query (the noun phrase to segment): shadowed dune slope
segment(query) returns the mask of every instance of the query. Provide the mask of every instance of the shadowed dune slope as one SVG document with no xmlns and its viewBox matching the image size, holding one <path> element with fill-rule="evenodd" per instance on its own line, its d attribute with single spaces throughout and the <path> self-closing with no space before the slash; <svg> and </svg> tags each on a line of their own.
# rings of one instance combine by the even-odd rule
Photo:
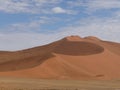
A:
<svg viewBox="0 0 120 90">
<path fill-rule="evenodd" d="M 17 77 L 32 78 L 51 79 L 72 79 L 87 80 L 100 79 L 98 80 L 116 79 L 120 78 L 120 71 L 119 73 L 120 65 L 120 44 L 118 43 L 103 41 L 95 37 L 89 36 L 91 37 L 82 38 L 78 36 L 69 36 L 60 40 L 47 45 L 37 47 L 19 51 L 11 52 L 7 52 L 1 51 L 0 54 L 0 76 L 5 77 Z"/>
<path fill-rule="evenodd" d="M 74 56 L 78 55 L 76 56 L 82 55 L 80 56 L 84 55 L 87 55 L 98 54 L 104 51 L 104 48 L 96 44 L 88 42 L 82 41 L 81 42 L 77 41 L 77 42 L 70 41 L 66 42 L 66 41 L 62 43 L 56 47 L 54 52 L 56 53 L 68 55 L 76 55 Z"/>
</svg>

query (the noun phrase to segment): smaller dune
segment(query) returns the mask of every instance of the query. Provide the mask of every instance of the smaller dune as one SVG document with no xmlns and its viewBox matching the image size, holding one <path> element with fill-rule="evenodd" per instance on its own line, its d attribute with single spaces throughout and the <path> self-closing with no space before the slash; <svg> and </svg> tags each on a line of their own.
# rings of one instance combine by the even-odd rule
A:
<svg viewBox="0 0 120 90">
<path fill-rule="evenodd" d="M 84 38 L 85 39 L 97 41 L 102 41 L 98 38 L 93 36 L 89 36 Z"/>
</svg>

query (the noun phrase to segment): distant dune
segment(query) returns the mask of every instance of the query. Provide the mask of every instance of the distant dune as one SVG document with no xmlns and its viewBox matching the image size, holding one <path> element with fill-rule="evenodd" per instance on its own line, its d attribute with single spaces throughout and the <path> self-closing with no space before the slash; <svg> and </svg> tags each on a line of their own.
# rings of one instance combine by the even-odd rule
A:
<svg viewBox="0 0 120 90">
<path fill-rule="evenodd" d="M 19 51 L 11 52 L 7 52 L 1 51 L 0 54 L 0 76 L 3 77 L 11 77 L 30 78 L 49 79 L 64 79 L 68 80 L 72 79 L 81 80 L 102 80 L 119 79 L 120 77 L 120 71 L 119 73 L 120 67 L 120 43 L 111 42 L 107 41 L 103 41 L 95 37 L 91 36 L 83 38 L 82 38 L 78 36 L 70 36 L 64 38 L 60 40 L 47 45 L 37 47 Z"/>
</svg>

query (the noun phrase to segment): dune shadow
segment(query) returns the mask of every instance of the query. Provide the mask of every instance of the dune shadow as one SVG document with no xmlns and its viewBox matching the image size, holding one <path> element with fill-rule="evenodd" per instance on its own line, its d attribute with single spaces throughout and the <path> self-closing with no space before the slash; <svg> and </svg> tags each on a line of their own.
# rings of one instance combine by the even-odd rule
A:
<svg viewBox="0 0 120 90">
<path fill-rule="evenodd" d="M 22 70 L 26 69 L 33 68 L 41 64 L 47 60 L 48 59 L 54 57 L 54 55 L 50 54 L 45 54 L 47 55 L 39 56 L 40 55 L 36 56 L 28 57 L 21 59 L 14 60 L 2 63 L 0 63 L 0 72 L 14 71 Z"/>
<path fill-rule="evenodd" d="M 93 43 L 87 42 L 82 42 L 84 41 L 78 42 L 70 42 L 72 41 L 68 42 L 70 41 L 62 43 L 60 45 L 55 48 L 54 52 L 60 54 L 69 55 L 78 56 L 82 55 L 80 56 L 85 55 L 90 55 L 102 53 L 104 50 L 104 48 L 103 47 Z"/>
</svg>

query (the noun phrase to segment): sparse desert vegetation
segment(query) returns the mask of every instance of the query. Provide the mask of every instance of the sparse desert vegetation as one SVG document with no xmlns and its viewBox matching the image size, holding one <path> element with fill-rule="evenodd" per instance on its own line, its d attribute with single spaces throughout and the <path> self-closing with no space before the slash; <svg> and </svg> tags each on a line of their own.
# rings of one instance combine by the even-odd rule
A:
<svg viewBox="0 0 120 90">
<path fill-rule="evenodd" d="M 0 90 L 120 90 L 120 81 L 118 80 L 101 81 L 94 80 L 90 81 L 85 81 L 69 80 L 51 80 L 35 79 L 29 79 L 13 78 L 0 78 Z"/>
</svg>

